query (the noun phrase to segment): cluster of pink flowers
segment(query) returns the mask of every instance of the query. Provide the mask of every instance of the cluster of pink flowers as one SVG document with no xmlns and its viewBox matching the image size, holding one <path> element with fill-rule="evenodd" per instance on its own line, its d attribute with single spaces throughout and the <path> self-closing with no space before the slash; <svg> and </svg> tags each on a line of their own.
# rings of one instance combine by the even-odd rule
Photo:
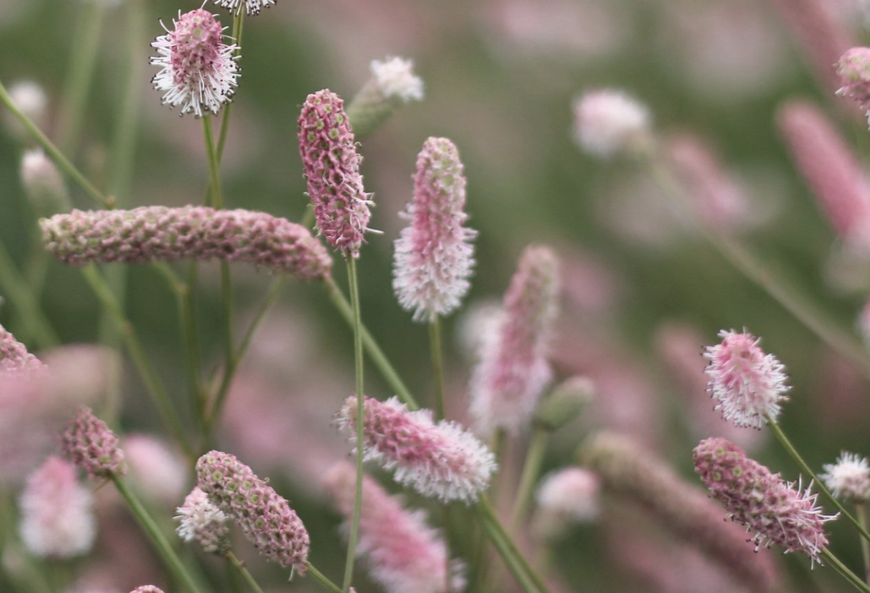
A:
<svg viewBox="0 0 870 593">
<path fill-rule="evenodd" d="M 82 406 L 74 418 L 68 425 L 62 436 L 62 448 L 67 457 L 78 466 L 85 470 L 89 476 L 96 478 L 109 478 L 114 475 L 125 475 L 126 467 L 123 451 L 119 448 L 119 438 L 103 421 L 96 417 L 89 408 Z"/>
</svg>

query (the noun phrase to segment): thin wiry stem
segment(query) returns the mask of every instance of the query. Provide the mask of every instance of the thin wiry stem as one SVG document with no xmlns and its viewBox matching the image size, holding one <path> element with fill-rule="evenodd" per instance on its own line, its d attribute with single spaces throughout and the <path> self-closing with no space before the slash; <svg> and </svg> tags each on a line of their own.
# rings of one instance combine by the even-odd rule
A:
<svg viewBox="0 0 870 593">
<path fill-rule="evenodd" d="M 308 574 L 324 588 L 332 593 L 343 593 L 341 588 L 339 587 L 329 579 L 321 572 L 315 568 L 313 564 L 306 562 Z"/>
<path fill-rule="evenodd" d="M 865 571 L 865 580 L 870 586 L 870 543 L 866 538 L 861 538 L 861 543 L 862 555 Z M 868 525 L 866 507 L 864 501 L 856 501 L 854 504 L 857 517 L 861 524 L 866 529 Z"/>
<path fill-rule="evenodd" d="M 530 506 L 534 489 L 544 457 L 549 432 L 541 427 L 535 426 L 528 449 L 511 517 L 511 530 L 516 533 L 527 514 Z"/>
<path fill-rule="evenodd" d="M 857 589 L 866 593 L 870 593 L 870 587 L 865 583 L 842 563 L 832 552 L 826 548 L 821 551 L 822 555 L 829 564 Z"/>
<path fill-rule="evenodd" d="M 263 593 L 263 591 L 251 574 L 246 568 L 243 562 L 239 560 L 231 550 L 227 550 L 224 555 L 230 564 L 241 576 L 247 585 L 256 593 Z"/>
</svg>

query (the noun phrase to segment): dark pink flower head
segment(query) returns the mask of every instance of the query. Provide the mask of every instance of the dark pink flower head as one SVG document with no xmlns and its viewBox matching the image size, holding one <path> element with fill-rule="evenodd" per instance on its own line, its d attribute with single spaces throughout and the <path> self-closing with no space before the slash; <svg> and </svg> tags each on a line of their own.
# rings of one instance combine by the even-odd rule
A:
<svg viewBox="0 0 870 593">
<path fill-rule="evenodd" d="M 483 348 L 480 362 L 473 372 L 470 385 L 471 399 L 470 411 L 480 432 L 487 434 L 499 427 L 515 432 L 523 428 L 531 418 L 544 388 L 553 376 L 547 358 L 553 323 L 558 312 L 559 281 L 558 260 L 548 247 L 532 245 L 524 251 L 504 299 L 503 307 L 504 313 L 496 335 Z"/>
<path fill-rule="evenodd" d="M 836 67 L 842 85 L 837 94 L 854 99 L 870 117 L 870 48 L 864 47 L 854 47 L 845 52 L 839 59 Z"/>
<path fill-rule="evenodd" d="M 480 493 L 486 490 L 496 468 L 495 457 L 476 437 L 455 422 L 442 420 L 435 424 L 430 410 L 409 411 L 395 396 L 384 402 L 364 397 L 364 460 L 375 460 L 387 469 L 396 468 L 395 478 L 399 483 L 410 486 L 425 496 L 434 496 L 443 501 L 461 500 L 467 503 L 477 500 Z M 359 402 L 355 396 L 350 396 L 338 416 L 339 427 L 353 443 Z"/>
<path fill-rule="evenodd" d="M 199 486 L 217 508 L 230 517 L 241 527 L 246 537 L 264 556 L 285 566 L 291 566 L 303 576 L 307 570 L 307 559 L 310 542 L 308 532 L 285 498 L 281 497 L 276 491 L 233 455 L 216 451 L 212 451 L 200 457 L 196 465 Z"/>
<path fill-rule="evenodd" d="M 30 354 L 25 346 L 15 339 L 13 335 L 0 325 L 0 372 L 13 370 L 42 368 L 44 366 L 34 355 Z"/>
<path fill-rule="evenodd" d="M 709 378 L 708 389 L 712 397 L 719 401 L 714 409 L 721 410 L 724 418 L 731 421 L 737 426 L 747 426 L 760 429 L 770 420 L 775 421 L 781 410 L 780 402 L 788 400 L 785 369 L 781 362 L 771 354 L 765 354 L 758 345 L 760 340 L 751 334 L 722 330 L 718 335 L 723 339 L 720 344 L 705 348 L 704 356 L 710 361 L 706 371 Z"/>
<path fill-rule="evenodd" d="M 119 438 L 105 423 L 94 415 L 90 408 L 81 405 L 77 414 L 68 425 L 62 436 L 62 448 L 66 456 L 75 464 L 85 470 L 91 477 L 108 478 L 112 475 L 124 475 L 126 471 L 123 452 L 119 447 Z"/>
<path fill-rule="evenodd" d="M 432 137 L 427 140 L 418 156 L 413 199 L 401 216 L 410 222 L 395 243 L 394 272 L 393 287 L 403 308 L 414 313 L 414 320 L 432 322 L 438 315 L 447 315 L 457 308 L 470 287 L 469 279 L 474 263 L 471 241 L 477 232 L 463 226 L 468 217 L 464 210 L 466 199 L 464 169 L 455 146 L 449 139 Z"/>
<path fill-rule="evenodd" d="M 361 158 L 355 145 L 353 132 L 343 106 L 343 100 L 330 90 L 322 90 L 308 96 L 303 106 L 298 122 L 298 139 L 309 195 L 313 203 L 316 222 L 320 232 L 329 244 L 347 256 L 358 257 L 370 217 L 370 195 L 365 193 L 360 169 Z"/>
<path fill-rule="evenodd" d="M 229 102 L 236 89 L 239 69 L 233 54 L 238 46 L 223 43 L 222 26 L 213 15 L 202 9 L 197 9 L 180 15 L 177 21 L 173 19 L 173 30 L 165 29 L 168 34 L 158 37 L 151 45 L 158 50 L 159 56 L 151 58 L 151 64 L 163 68 L 152 80 L 155 89 L 164 93 L 162 102 L 173 107 L 180 107 L 182 115 L 191 112 L 200 118 L 205 110 L 216 114 L 224 103 Z"/>
<path fill-rule="evenodd" d="M 694 450 L 693 455 L 696 470 L 714 498 L 723 503 L 731 518 L 755 533 L 756 549 L 776 544 L 785 548 L 787 552 L 801 552 L 810 557 L 811 561 L 821 563 L 821 553 L 828 544 L 824 531 L 824 523 L 837 517 L 822 514 L 822 509 L 815 506 L 817 494 L 811 494 L 809 487 L 804 491 L 783 481 L 779 474 L 773 474 L 764 466 L 748 458 L 743 450 L 721 437 L 703 440 Z"/>
</svg>

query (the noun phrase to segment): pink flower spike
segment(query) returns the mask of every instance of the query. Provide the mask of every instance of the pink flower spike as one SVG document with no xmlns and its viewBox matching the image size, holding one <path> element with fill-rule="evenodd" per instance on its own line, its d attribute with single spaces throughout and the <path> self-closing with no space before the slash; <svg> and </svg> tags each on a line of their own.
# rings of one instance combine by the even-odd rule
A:
<svg viewBox="0 0 870 593">
<path fill-rule="evenodd" d="M 413 312 L 413 320 L 431 322 L 438 317 L 450 314 L 457 308 L 470 287 L 469 279 L 474 263 L 472 241 L 477 232 L 463 226 L 468 217 L 464 210 L 466 199 L 464 169 L 455 146 L 449 139 L 429 137 L 419 154 L 414 182 L 414 195 L 405 212 L 400 215 L 410 222 L 395 243 L 393 288 L 403 308 Z"/>
<path fill-rule="evenodd" d="M 177 530 L 178 535 L 186 542 L 196 540 L 206 553 L 220 553 L 230 545 L 227 539 L 229 529 L 226 523 L 228 519 L 225 513 L 215 506 L 200 487 L 196 486 L 186 497 L 182 506 L 178 508 L 175 518 L 179 523 Z"/>
<path fill-rule="evenodd" d="M 298 139 L 309 195 L 313 203 L 315 217 L 319 231 L 330 245 L 344 254 L 357 258 L 361 247 L 370 217 L 369 206 L 373 204 L 364 190 L 362 178 L 359 170 L 361 158 L 357 151 L 349 119 L 345 113 L 343 100 L 329 90 L 322 90 L 308 96 L 303 106 L 298 122 Z"/>
<path fill-rule="evenodd" d="M 123 452 L 119 447 L 119 438 L 102 420 L 98 419 L 88 407 L 81 406 L 76 416 L 68 425 L 62 436 L 62 448 L 67 457 L 76 465 L 87 471 L 88 475 L 95 478 L 108 478 L 114 475 L 124 475 L 126 471 Z"/>
<path fill-rule="evenodd" d="M 235 14 L 240 14 L 243 5 L 247 15 L 258 15 L 263 7 L 268 8 L 276 4 L 276 0 L 214 0 L 215 4 L 224 8 Z"/>
<path fill-rule="evenodd" d="M 746 526 L 748 530 L 756 532 L 753 540 L 757 548 L 768 547 L 775 543 L 785 548 L 787 552 L 801 552 L 810 557 L 812 563 L 821 563 L 821 553 L 829 545 L 824 530 L 824 523 L 837 517 L 822 514 L 822 509 L 815 506 L 817 494 L 811 494 L 811 487 L 803 491 L 792 483 L 785 483 L 778 474 L 772 474 L 766 467 L 746 457 L 744 450 L 721 438 L 711 438 L 703 441 L 694 449 L 693 456 L 696 471 L 715 499 L 723 503 L 732 520 Z"/>
<path fill-rule="evenodd" d="M 498 427 L 515 433 L 525 427 L 531 419 L 543 390 L 553 377 L 547 358 L 553 324 L 558 312 L 559 280 L 557 258 L 549 248 L 542 246 L 529 246 L 523 253 L 504 299 L 503 317 L 495 339 L 488 340 L 470 380 L 470 412 L 475 421 L 475 427 L 481 434 L 489 434 Z"/>
<path fill-rule="evenodd" d="M 307 559 L 310 542 L 308 532 L 285 498 L 281 497 L 276 491 L 233 455 L 216 451 L 212 451 L 200 457 L 196 465 L 200 488 L 207 494 L 210 501 L 239 525 L 248 539 L 267 559 L 275 561 L 284 566 L 291 566 L 303 576 L 307 571 Z"/>
<path fill-rule="evenodd" d="M 384 402 L 364 397 L 364 461 L 375 461 L 389 470 L 396 469 L 394 477 L 397 482 L 411 487 L 424 496 L 436 497 L 443 502 L 461 500 L 467 504 L 477 500 L 479 494 L 487 489 L 496 467 L 495 456 L 475 437 L 457 423 L 443 420 L 434 424 L 430 410 L 409 411 L 395 396 Z M 355 431 L 358 402 L 356 396 L 350 396 L 336 419 L 339 427 L 351 442 L 355 442 Z"/>
<path fill-rule="evenodd" d="M 235 45 L 228 45 L 223 42 L 222 28 L 215 16 L 200 8 L 183 14 L 179 11 L 179 20 L 173 19 L 173 31 L 161 24 L 168 34 L 158 37 L 151 45 L 157 50 L 159 55 L 151 58 L 151 65 L 162 67 L 152 80 L 155 89 L 164 93 L 162 102 L 173 107 L 180 107 L 182 115 L 193 112 L 196 117 L 201 117 L 205 111 L 217 114 L 223 104 L 230 101 L 238 84 L 239 68 L 236 62 L 239 57 L 232 54 L 239 48 Z"/>
<path fill-rule="evenodd" d="M 787 392 L 791 389 L 785 383 L 787 379 L 784 366 L 774 355 L 764 353 L 758 345 L 761 340 L 748 333 L 721 330 L 718 335 L 723 339 L 719 345 L 705 347 L 704 357 L 710 361 L 706 371 L 709 378 L 708 390 L 713 398 L 720 402 L 714 408 L 722 411 L 723 417 L 738 426 L 761 428 L 770 420 L 775 422 L 781 410 L 780 402 L 788 400 Z"/>
<path fill-rule="evenodd" d="M 0 372 L 13 370 L 32 369 L 42 368 L 44 365 L 33 355 L 29 353 L 26 347 L 21 343 L 17 341 L 13 335 L 0 325 Z"/>
<path fill-rule="evenodd" d="M 836 67 L 842 85 L 836 94 L 854 99 L 868 117 L 868 125 L 870 125 L 870 48 L 864 47 L 854 47 L 845 52 L 838 60 Z"/>
<path fill-rule="evenodd" d="M 368 558 L 372 579 L 384 587 L 386 593 L 444 593 L 463 590 L 465 583 L 462 577 L 463 569 L 461 562 L 449 559 L 447 546 L 438 532 L 428 526 L 424 512 L 405 510 L 398 497 L 390 496 L 376 481 L 364 475 L 357 556 Z M 326 474 L 325 486 L 349 526 L 354 509 L 356 470 L 351 464 L 339 463 Z M 448 584 L 448 565 L 451 580 Z"/>
</svg>

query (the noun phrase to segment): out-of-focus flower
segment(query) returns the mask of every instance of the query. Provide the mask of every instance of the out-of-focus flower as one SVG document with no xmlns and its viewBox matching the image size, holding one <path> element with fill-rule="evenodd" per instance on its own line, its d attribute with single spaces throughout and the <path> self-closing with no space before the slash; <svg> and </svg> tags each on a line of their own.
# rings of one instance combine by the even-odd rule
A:
<svg viewBox="0 0 870 593">
<path fill-rule="evenodd" d="M 68 425 L 62 436 L 62 448 L 66 456 L 76 465 L 87 471 L 91 477 L 108 478 L 112 475 L 124 475 L 126 471 L 123 452 L 119 447 L 119 438 L 103 421 L 96 417 L 90 409 L 82 405 L 75 417 Z"/>
<path fill-rule="evenodd" d="M 548 397 L 542 402 L 535 415 L 535 421 L 536 425 L 549 431 L 554 431 L 571 422 L 594 400 L 596 391 L 595 384 L 586 376 L 572 376 L 556 386 Z"/>
<path fill-rule="evenodd" d="M 238 83 L 239 69 L 234 52 L 239 48 L 235 45 L 228 45 L 223 42 L 222 27 L 215 17 L 204 9 L 197 9 L 183 14 L 179 11 L 179 20 L 173 19 L 173 31 L 161 24 L 168 33 L 158 37 L 151 45 L 157 50 L 159 55 L 151 58 L 151 65 L 162 67 L 159 73 L 154 76 L 153 83 L 155 89 L 164 93 L 162 103 L 180 108 L 181 115 L 192 112 L 199 118 L 206 112 L 217 113 L 223 105 L 231 100 Z"/>
<path fill-rule="evenodd" d="M 371 132 L 388 118 L 400 105 L 424 99 L 423 82 L 414 72 L 412 60 L 388 56 L 384 61 L 373 60 L 370 65 L 372 76 L 352 99 L 347 108 L 347 115 L 358 138 Z"/>
<path fill-rule="evenodd" d="M 26 194 L 38 215 L 42 217 L 69 211 L 71 207 L 67 190 L 60 172 L 51 160 L 46 157 L 42 149 L 34 149 L 26 152 L 22 158 L 20 169 L 21 181 Z"/>
<path fill-rule="evenodd" d="M 428 138 L 418 156 L 413 199 L 402 214 L 410 223 L 395 242 L 393 287 L 403 308 L 414 313 L 414 320 L 432 322 L 438 317 L 450 314 L 457 308 L 470 287 L 469 279 L 474 264 L 473 248 L 470 242 L 477 232 L 463 226 L 468 217 L 464 211 L 466 179 L 456 146 L 447 138 Z"/>
<path fill-rule="evenodd" d="M 137 263 L 186 259 L 208 260 L 218 258 L 226 261 L 250 263 L 280 273 L 290 273 L 303 280 L 321 279 L 329 276 L 332 262 L 325 248 L 302 226 L 265 213 L 242 210 L 216 210 L 212 208 L 190 206 L 179 208 L 152 206 L 127 210 L 75 211 L 39 221 L 46 248 L 60 260 L 72 265 L 85 265 L 89 263 Z"/>
<path fill-rule="evenodd" d="M 285 566 L 291 566 L 303 576 L 307 571 L 307 559 L 310 542 L 307 530 L 287 501 L 247 466 L 241 463 L 235 456 L 217 451 L 212 451 L 200 457 L 196 465 L 200 488 L 207 494 L 210 501 L 239 525 L 248 539 L 264 556 Z"/>
<path fill-rule="evenodd" d="M 165 593 L 161 589 L 153 585 L 144 585 L 136 588 L 130 593 Z"/>
<path fill-rule="evenodd" d="M 370 217 L 369 206 L 373 204 L 363 187 L 363 181 L 359 170 L 361 158 L 357 150 L 350 122 L 344 110 L 343 100 L 327 89 L 308 95 L 298 119 L 298 141 L 309 195 L 313 203 L 317 227 L 328 243 L 344 254 L 356 258 L 362 245 Z"/>
<path fill-rule="evenodd" d="M 824 472 L 818 476 L 836 497 L 861 503 L 870 500 L 870 464 L 867 459 L 854 453 L 842 452 L 836 463 L 823 465 Z"/>
<path fill-rule="evenodd" d="M 495 457 L 476 437 L 455 422 L 442 420 L 435 424 L 430 410 L 409 411 L 395 396 L 384 402 L 364 397 L 364 461 L 374 460 L 387 469 L 395 469 L 395 478 L 399 483 L 410 486 L 425 496 L 433 496 L 443 501 L 461 500 L 467 503 L 477 500 L 479 494 L 488 488 L 490 480 L 496 468 Z M 355 396 L 350 396 L 338 416 L 339 427 L 353 443 L 359 402 Z"/>
<path fill-rule="evenodd" d="M 43 367 L 43 364 L 33 355 L 29 353 L 25 345 L 20 342 L 9 332 L 0 325 L 0 372 L 27 369 L 38 369 Z"/>
<path fill-rule="evenodd" d="M 837 63 L 837 73 L 840 77 L 842 87 L 837 91 L 838 95 L 849 97 L 855 100 L 868 117 L 868 125 L 870 125 L 870 48 L 864 47 L 855 47 L 850 49 L 840 57 Z"/>
<path fill-rule="evenodd" d="M 647 107 L 628 95 L 621 91 L 612 89 L 601 89 L 587 92 L 576 100 L 573 105 L 575 121 L 574 137 L 581 149 L 594 156 L 605 158 L 609 158 L 619 154 L 645 150 L 651 139 L 651 116 Z"/>
<path fill-rule="evenodd" d="M 790 387 L 785 384 L 787 378 L 783 364 L 773 354 L 765 354 L 759 346 L 760 340 L 751 334 L 722 330 L 718 335 L 723 339 L 719 345 L 705 347 L 704 357 L 710 361 L 706 371 L 710 379 L 708 388 L 711 396 L 718 401 L 715 409 L 721 410 L 724 418 L 731 421 L 737 426 L 747 426 L 759 429 L 769 421 L 775 422 L 781 410 L 780 402 L 787 401 Z"/>
<path fill-rule="evenodd" d="M 175 505 L 184 492 L 187 478 L 184 460 L 164 442 L 152 436 L 143 434 L 129 434 L 123 438 L 123 447 L 129 471 L 129 481 L 149 499 L 167 505 Z"/>
<path fill-rule="evenodd" d="M 67 558 L 83 554 L 90 550 L 95 537 L 96 527 L 93 511 L 93 498 L 89 490 L 78 482 L 74 465 L 52 455 L 37 470 L 28 477 L 26 485 L 20 497 L 21 518 L 20 533 L 24 544 L 30 553 L 43 558 Z"/>
<path fill-rule="evenodd" d="M 391 496 L 371 478 L 364 476 L 357 556 L 368 558 L 371 577 L 389 593 L 444 593 L 463 590 L 465 583 L 462 577 L 461 563 L 449 559 L 447 547 L 440 534 L 427 525 L 423 511 L 411 511 L 404 509 L 398 498 Z M 354 512 L 356 468 L 345 462 L 333 467 L 326 476 L 325 485 L 339 510 L 350 523 Z"/>
<path fill-rule="evenodd" d="M 542 481 L 535 494 L 537 509 L 532 521 L 532 528 L 540 537 L 551 538 L 562 532 L 568 523 L 585 523 L 595 521 L 599 513 L 599 479 L 594 473 L 582 468 L 570 467 L 547 475 Z"/>
<path fill-rule="evenodd" d="M 470 412 L 475 421 L 476 429 L 486 435 L 499 427 L 517 433 L 529 422 L 544 388 L 553 375 L 546 357 L 552 336 L 552 326 L 558 313 L 559 285 L 558 259 L 548 247 L 533 245 L 525 249 L 504 298 L 503 317 L 497 336 L 483 353 L 480 363 L 474 369 L 470 382 Z"/>
<path fill-rule="evenodd" d="M 723 503 L 732 519 L 755 532 L 753 540 L 757 548 L 768 547 L 775 543 L 785 548 L 787 552 L 803 552 L 814 562 L 821 563 L 821 553 L 829 544 L 824 532 L 824 523 L 837 517 L 822 514 L 822 508 L 815 506 L 817 494 L 811 494 L 809 487 L 804 491 L 783 481 L 779 474 L 773 474 L 765 467 L 753 460 L 747 458 L 743 450 L 722 438 L 711 438 L 703 441 L 694 449 L 693 456 L 696 471 L 710 491 L 713 497 Z"/>
<path fill-rule="evenodd" d="M 228 519 L 225 513 L 212 503 L 200 487 L 196 486 L 186 497 L 182 506 L 177 508 L 175 518 L 179 523 L 177 530 L 178 535 L 186 542 L 196 540 L 206 553 L 219 553 L 230 545 L 227 539 L 229 529 L 226 523 Z"/>
<path fill-rule="evenodd" d="M 240 13 L 243 5 L 247 15 L 258 15 L 263 7 L 268 8 L 276 4 L 276 0 L 214 0 L 215 4 L 227 9 L 232 13 L 236 14 Z"/>
<path fill-rule="evenodd" d="M 22 80 L 11 84 L 8 89 L 8 93 L 14 105 L 41 130 L 45 131 L 47 125 L 48 105 L 49 101 L 43 89 L 38 83 L 28 80 Z M 8 131 L 20 141 L 25 142 L 30 140 L 30 134 L 12 113 L 4 109 L 1 115 Z"/>
<path fill-rule="evenodd" d="M 456 340 L 461 351 L 466 358 L 473 361 L 478 361 L 486 351 L 495 345 L 498 335 L 498 329 L 502 324 L 503 310 L 500 302 L 494 298 L 473 302 L 469 306 L 465 307 L 458 318 L 458 328 L 456 334 Z"/>
</svg>

